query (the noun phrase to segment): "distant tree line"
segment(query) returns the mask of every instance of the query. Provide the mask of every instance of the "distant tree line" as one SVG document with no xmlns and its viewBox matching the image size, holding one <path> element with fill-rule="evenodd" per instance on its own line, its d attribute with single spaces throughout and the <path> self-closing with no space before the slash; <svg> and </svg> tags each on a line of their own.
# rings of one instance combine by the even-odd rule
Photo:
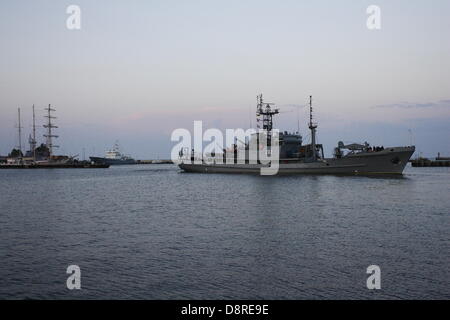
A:
<svg viewBox="0 0 450 320">
<path fill-rule="evenodd" d="M 44 144 L 41 144 L 40 146 L 35 149 L 36 157 L 37 158 L 45 158 L 49 157 L 49 151 L 48 147 Z M 15 148 L 9 153 L 8 157 L 13 158 L 15 158 L 24 157 L 24 156 L 21 150 Z M 31 150 L 30 152 L 27 152 L 27 156 L 31 156 L 32 158 L 33 154 Z"/>
</svg>

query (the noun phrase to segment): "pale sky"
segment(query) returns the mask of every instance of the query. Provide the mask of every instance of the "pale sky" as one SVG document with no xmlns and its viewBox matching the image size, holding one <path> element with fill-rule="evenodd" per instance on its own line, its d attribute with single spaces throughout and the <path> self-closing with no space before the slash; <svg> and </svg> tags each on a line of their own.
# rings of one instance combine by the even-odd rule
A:
<svg viewBox="0 0 450 320">
<path fill-rule="evenodd" d="M 269 100 L 278 104 L 283 112 L 274 122 L 282 130 L 297 130 L 297 105 L 305 105 L 310 94 L 314 97 L 319 142 L 324 143 L 328 156 L 339 140 L 346 142 L 367 142 L 383 146 L 409 145 L 412 141 L 424 155 L 435 156 L 438 151 L 450 157 L 450 0 L 342 1 L 259 0 L 119 1 L 103 0 L 87 1 L 1 0 L 0 9 L 0 154 L 4 155 L 17 145 L 17 107 L 22 109 L 25 143 L 31 130 L 31 105 L 36 104 L 38 125 L 43 123 L 43 108 L 50 103 L 56 108 L 59 154 L 74 154 L 101 155 L 118 140 L 124 151 L 139 159 L 168 158 L 173 144 L 169 136 L 175 128 L 192 129 L 194 120 L 203 120 L 206 128 L 247 128 L 254 117 L 256 95 L 262 92 Z M 68 30 L 66 8 L 72 3 L 81 7 L 81 30 Z M 381 8 L 381 30 L 368 30 L 366 8 L 373 4 Z M 307 141 L 307 113 L 304 107 L 300 112 L 300 129 Z M 39 128 L 40 142 L 44 142 L 43 129 Z"/>
</svg>

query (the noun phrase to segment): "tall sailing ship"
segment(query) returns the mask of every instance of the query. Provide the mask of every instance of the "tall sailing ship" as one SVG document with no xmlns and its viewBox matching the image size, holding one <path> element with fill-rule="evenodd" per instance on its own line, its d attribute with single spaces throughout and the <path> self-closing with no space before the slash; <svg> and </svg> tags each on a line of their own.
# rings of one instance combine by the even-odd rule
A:
<svg viewBox="0 0 450 320">
<path fill-rule="evenodd" d="M 108 164 L 97 164 L 84 161 L 79 161 L 74 157 L 63 155 L 54 155 L 54 149 L 59 147 L 53 143 L 53 140 L 59 136 L 54 133 L 54 129 L 58 128 L 52 120 L 57 118 L 52 113 L 56 111 L 50 104 L 45 109 L 46 113 L 45 117 L 47 120 L 43 126 L 46 130 L 44 137 L 46 141 L 39 146 L 37 145 L 36 129 L 35 106 L 32 107 L 33 113 L 33 128 L 28 140 L 29 144 L 29 150 L 24 153 L 22 151 L 22 135 L 21 116 L 20 107 L 18 110 L 18 139 L 19 143 L 17 148 L 13 149 L 8 157 L 0 157 L 0 169 L 18 169 L 59 168 L 109 168 Z"/>
</svg>

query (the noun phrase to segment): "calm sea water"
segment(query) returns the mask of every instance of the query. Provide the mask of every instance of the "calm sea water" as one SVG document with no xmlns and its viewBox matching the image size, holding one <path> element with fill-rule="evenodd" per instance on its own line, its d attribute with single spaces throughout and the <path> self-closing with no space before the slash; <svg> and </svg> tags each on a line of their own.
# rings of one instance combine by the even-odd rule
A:
<svg viewBox="0 0 450 320">
<path fill-rule="evenodd" d="M 369 299 L 377 298 L 398 299 L 450 299 L 450 170 L 446 168 L 407 168 L 403 178 L 387 178 L 312 176 L 268 177 L 236 175 L 206 175 L 182 173 L 174 165 L 118 166 L 108 169 L 0 170 L 0 299 L 50 299 L 107 298 L 130 299 Z M 381 267 L 381 290 L 372 291 L 366 288 L 366 268 L 372 263 Z M 66 289 L 66 268 L 73 263 L 81 267 L 81 291 Z"/>
</svg>

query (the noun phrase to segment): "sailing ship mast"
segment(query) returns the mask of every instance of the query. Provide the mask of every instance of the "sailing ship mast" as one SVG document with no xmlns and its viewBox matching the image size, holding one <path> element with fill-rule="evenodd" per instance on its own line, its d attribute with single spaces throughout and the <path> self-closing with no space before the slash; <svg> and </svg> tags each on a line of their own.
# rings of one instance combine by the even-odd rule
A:
<svg viewBox="0 0 450 320">
<path fill-rule="evenodd" d="M 32 134 L 29 135 L 29 139 L 28 140 L 30 147 L 30 152 L 33 156 L 34 161 L 36 161 L 36 135 L 35 116 L 35 111 L 34 104 L 32 108 L 33 112 L 33 122 L 32 126 L 33 126 Z"/>
<path fill-rule="evenodd" d="M 58 138 L 58 136 L 53 134 L 52 133 L 52 129 L 59 128 L 52 123 L 52 119 L 56 119 L 56 117 L 52 116 L 51 113 L 53 111 L 57 111 L 54 109 L 52 109 L 50 103 L 47 108 L 44 109 L 49 113 L 45 116 L 48 120 L 47 124 L 43 126 L 43 127 L 47 129 L 47 134 L 43 135 L 46 139 L 46 145 L 49 151 L 49 156 L 50 158 L 53 154 L 53 148 L 57 148 L 59 146 L 53 145 L 52 140 L 52 138 Z"/>
<path fill-rule="evenodd" d="M 32 108 L 33 110 L 33 130 L 32 147 L 33 157 L 36 162 L 36 142 L 37 144 L 36 137 L 36 133 L 35 116 L 35 108 L 34 103 Z"/>
<path fill-rule="evenodd" d="M 18 133 L 19 143 L 18 148 L 20 152 L 20 154 L 24 154 L 22 152 L 22 132 L 21 119 L 21 115 L 20 108 L 18 108 Z"/>
</svg>

